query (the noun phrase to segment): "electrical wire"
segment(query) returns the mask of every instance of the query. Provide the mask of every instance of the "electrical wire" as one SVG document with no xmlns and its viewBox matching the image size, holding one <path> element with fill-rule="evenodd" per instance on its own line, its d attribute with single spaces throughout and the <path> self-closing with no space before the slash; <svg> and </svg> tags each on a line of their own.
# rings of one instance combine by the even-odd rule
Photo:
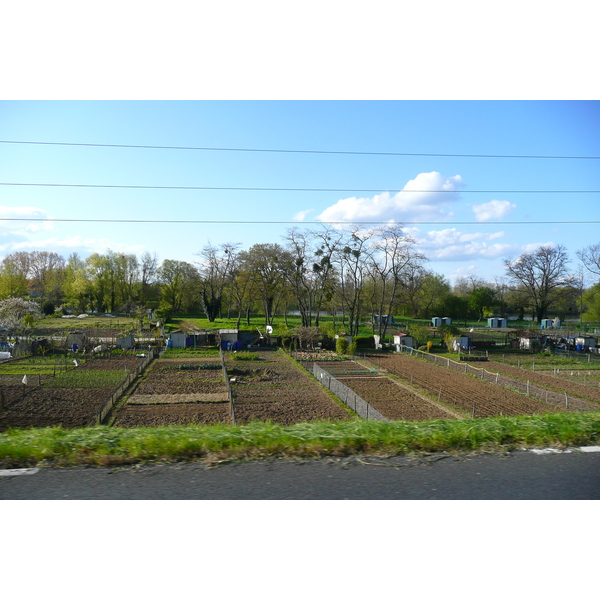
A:
<svg viewBox="0 0 600 600">
<path fill-rule="evenodd" d="M 6 218 L 0 217 L 0 222 L 6 221 L 63 222 L 118 223 L 165 224 L 247 224 L 251 225 L 258 224 L 287 224 L 304 225 L 308 224 L 321 225 L 389 225 L 390 221 L 267 221 L 233 220 L 194 220 L 190 219 L 180 220 L 154 220 L 132 219 L 88 219 L 66 218 L 29 218 L 25 217 L 13 218 Z M 577 224 L 600 224 L 600 221 L 472 221 L 410 221 L 397 224 L 407 227 L 413 225 L 522 225 L 548 224 L 562 225 Z"/>
<path fill-rule="evenodd" d="M 229 187 L 207 186 L 167 186 L 133 185 L 89 184 L 39 183 L 5 182 L 0 182 L 0 186 L 56 187 L 93 188 L 124 189 L 150 189 L 183 190 L 230 191 L 277 191 L 282 192 L 286 191 L 293 192 L 359 192 L 380 193 L 384 190 L 392 190 L 394 187 L 373 189 L 345 188 L 282 188 L 260 187 Z M 591 193 L 600 193 L 600 190 L 424 190 L 402 189 L 396 193 L 453 193 L 457 194 L 468 193 L 482 193 L 505 194 L 513 193 L 526 194 L 568 194 Z"/>
<path fill-rule="evenodd" d="M 11 140 L 0 140 L 0 143 L 9 144 L 45 145 L 64 146 L 119 148 L 152 149 L 199 151 L 246 152 L 281 153 L 351 155 L 394 156 L 446 157 L 473 158 L 505 158 L 528 159 L 575 159 L 598 160 L 600 156 L 566 156 L 544 155 L 507 155 L 473 154 L 424 153 L 377 152 L 355 151 L 298 150 L 294 149 L 237 148 L 205 147 L 170 146 L 146 145 L 114 144 L 59 142 L 23 141 Z"/>
</svg>

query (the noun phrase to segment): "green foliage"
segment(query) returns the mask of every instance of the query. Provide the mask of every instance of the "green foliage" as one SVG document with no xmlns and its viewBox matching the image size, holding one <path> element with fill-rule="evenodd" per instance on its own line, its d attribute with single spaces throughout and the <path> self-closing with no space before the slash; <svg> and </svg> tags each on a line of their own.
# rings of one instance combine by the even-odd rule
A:
<svg viewBox="0 0 600 600">
<path fill-rule="evenodd" d="M 336 339 L 336 353 L 339 354 L 344 355 L 348 353 L 349 343 L 347 338 L 343 337 L 340 337 Z"/>
<path fill-rule="evenodd" d="M 375 349 L 375 344 L 374 335 L 368 336 L 353 336 L 353 344 L 355 344 L 357 349 L 361 350 L 366 349 Z"/>
<path fill-rule="evenodd" d="M 164 370 L 180 370 L 184 371 L 207 370 L 218 370 L 222 369 L 222 364 L 215 362 L 214 363 L 210 363 L 194 364 L 186 363 L 174 365 L 169 365 L 161 368 Z"/>
<path fill-rule="evenodd" d="M 56 308 L 54 303 L 50 301 L 46 301 L 41 306 L 43 314 L 46 316 L 49 316 L 54 314 Z"/>
<path fill-rule="evenodd" d="M 364 453 L 390 455 L 482 450 L 509 450 L 526 447 L 559 447 L 599 444 L 600 440 L 600 412 L 544 415 L 532 417 L 507 417 L 419 422 L 381 422 L 358 420 L 338 423 L 316 422 L 286 426 L 265 422 L 255 422 L 244 426 L 222 425 L 204 426 L 200 425 L 125 429 L 103 426 L 68 430 L 58 427 L 38 429 L 15 429 L 0 434 L 0 468 L 31 467 L 39 464 L 54 465 L 105 465 L 131 464 L 150 460 L 173 461 L 204 459 L 209 462 L 216 453 L 220 460 L 260 459 L 291 456 L 308 457 L 353 455 Z"/>
<path fill-rule="evenodd" d="M 243 351 L 245 352 L 238 352 L 231 354 L 231 358 L 236 361 L 254 361 L 259 359 L 259 355 L 257 353 L 249 352 Z"/>
<path fill-rule="evenodd" d="M 350 345 L 347 352 L 350 356 L 352 356 L 356 355 L 358 351 L 357 342 L 354 340 L 353 340 Z"/>
</svg>

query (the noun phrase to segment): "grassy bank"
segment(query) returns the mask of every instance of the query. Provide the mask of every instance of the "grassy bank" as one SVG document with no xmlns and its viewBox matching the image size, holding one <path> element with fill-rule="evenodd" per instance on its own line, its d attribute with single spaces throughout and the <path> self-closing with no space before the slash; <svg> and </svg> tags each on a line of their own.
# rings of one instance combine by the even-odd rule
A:
<svg viewBox="0 0 600 600">
<path fill-rule="evenodd" d="M 290 426 L 283 426 L 267 423 L 255 423 L 244 426 L 194 426 L 121 429 L 109 427 L 99 427 L 68 430 L 60 428 L 13 430 L 0 434 L 0 468 L 42 466 L 99 465 L 123 465 L 151 461 L 171 461 L 200 460 L 212 464 L 221 461 L 292 457 L 346 456 L 356 454 L 395 455 L 417 453 L 506 450 L 530 447 L 593 445 L 600 443 L 600 412 L 584 414 L 564 414 L 533 417 L 512 417 L 419 423 L 409 422 L 376 422 L 356 421 L 340 423 L 307 423 Z"/>
</svg>

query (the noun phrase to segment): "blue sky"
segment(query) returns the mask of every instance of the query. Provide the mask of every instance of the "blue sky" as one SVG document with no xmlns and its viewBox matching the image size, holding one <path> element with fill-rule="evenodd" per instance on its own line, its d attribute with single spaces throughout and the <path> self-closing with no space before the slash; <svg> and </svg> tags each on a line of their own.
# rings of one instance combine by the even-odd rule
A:
<svg viewBox="0 0 600 600">
<path fill-rule="evenodd" d="M 504 274 L 502 261 L 540 244 L 557 243 L 566 245 L 576 265 L 575 251 L 599 241 L 599 224 L 570 224 L 566 222 L 600 220 L 599 194 L 521 193 L 525 190 L 600 190 L 599 160 L 581 159 L 533 159 L 179 150 L 12 144 L 0 144 L 0 183 L 21 183 L 290 188 L 340 188 L 349 192 L 176 190 L 0 186 L 1 216 L 48 218 L 42 222 L 0 221 L 0 256 L 19 250 L 44 250 L 85 255 L 110 249 L 140 254 L 148 249 L 161 259 L 198 260 L 196 255 L 206 243 L 240 242 L 245 249 L 255 243 L 278 242 L 289 227 L 316 227 L 314 220 L 403 222 L 430 260 L 429 267 L 454 282 L 457 276 L 477 275 L 489 281 Z M 477 154 L 565 156 L 600 156 L 600 102 L 590 101 L 70 101 L 0 101 L 1 140 L 74 143 L 421 154 Z M 50 219 L 107 219 L 251 221 L 288 221 L 284 224 L 173 224 L 57 222 Z M 558 224 L 509 224 L 505 222 L 554 221 Z M 397 193 L 408 187 L 429 193 Z M 455 193 L 434 193 L 443 188 Z"/>
</svg>

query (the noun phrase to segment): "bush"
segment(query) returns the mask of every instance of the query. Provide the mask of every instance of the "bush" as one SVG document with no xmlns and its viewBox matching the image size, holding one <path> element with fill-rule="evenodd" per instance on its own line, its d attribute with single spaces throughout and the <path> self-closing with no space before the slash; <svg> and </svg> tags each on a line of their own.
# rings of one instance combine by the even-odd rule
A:
<svg viewBox="0 0 600 600">
<path fill-rule="evenodd" d="M 424 352 L 429 352 L 429 349 L 427 345 L 423 345 L 418 347 L 418 350 Z"/>
<path fill-rule="evenodd" d="M 51 301 L 47 301 L 42 304 L 42 311 L 45 316 L 48 316 L 53 315 L 56 309 L 54 303 L 50 302 Z"/>
<path fill-rule="evenodd" d="M 257 360 L 259 359 L 259 355 L 257 353 L 247 352 L 240 352 L 232 354 L 232 359 L 238 361 L 252 361 Z"/>
<path fill-rule="evenodd" d="M 340 337 L 336 339 L 336 353 L 339 354 L 344 355 L 348 353 L 349 343 L 346 337 Z"/>
<path fill-rule="evenodd" d="M 356 341 L 353 341 L 350 345 L 347 353 L 352 356 L 356 354 L 357 354 L 357 345 Z"/>
<path fill-rule="evenodd" d="M 353 338 L 353 342 L 356 346 L 357 349 L 375 349 L 375 342 L 373 334 L 368 336 L 356 336 Z"/>
</svg>

